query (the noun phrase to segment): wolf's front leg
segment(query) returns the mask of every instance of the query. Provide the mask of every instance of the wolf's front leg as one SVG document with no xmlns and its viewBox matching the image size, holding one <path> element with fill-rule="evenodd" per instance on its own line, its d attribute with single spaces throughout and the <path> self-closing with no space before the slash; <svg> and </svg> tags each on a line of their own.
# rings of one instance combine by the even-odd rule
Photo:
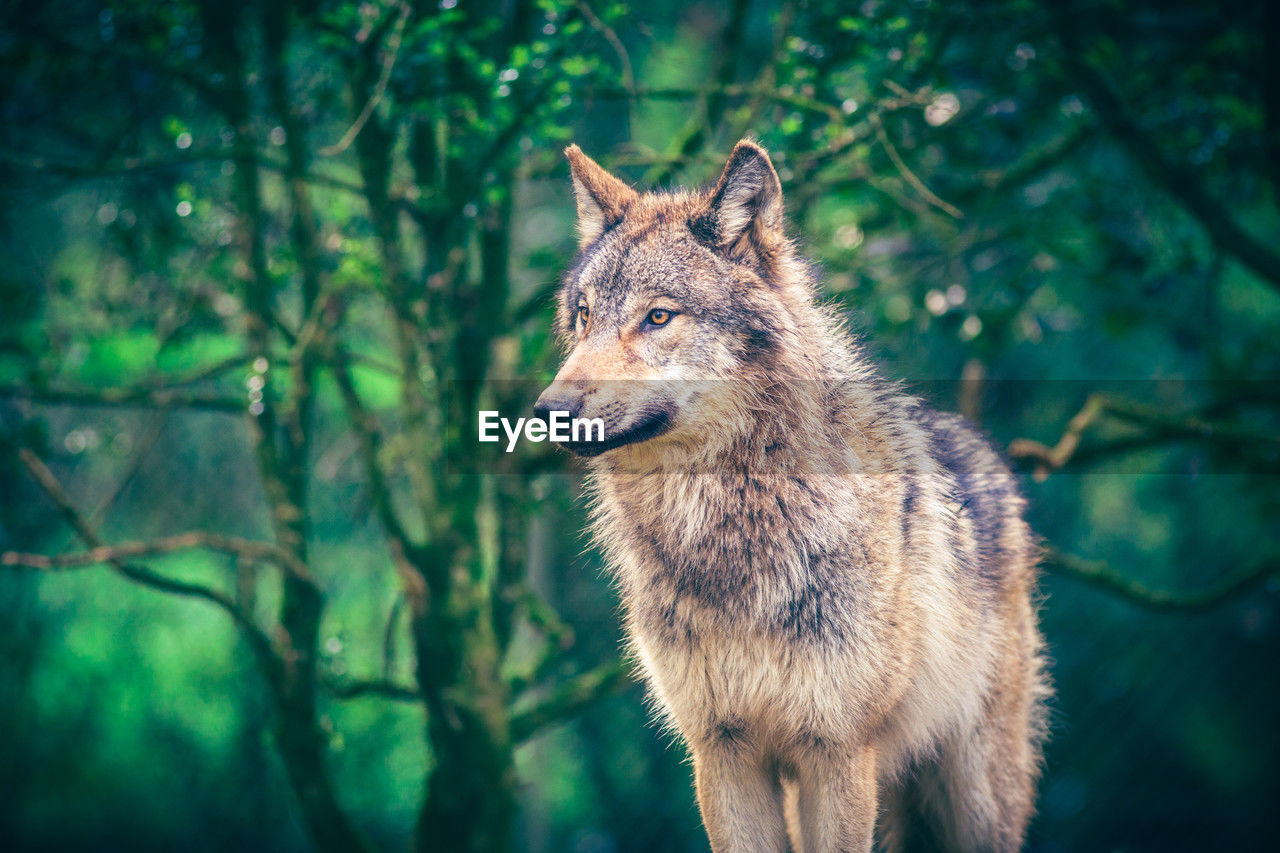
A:
<svg viewBox="0 0 1280 853">
<path fill-rule="evenodd" d="M 872 850 L 877 808 L 876 754 L 874 748 L 865 746 L 848 750 L 825 746 L 812 750 L 807 761 L 797 762 L 798 818 L 803 853 L 853 853 Z"/>
<path fill-rule="evenodd" d="M 782 807 L 781 787 L 776 769 L 756 754 L 747 754 L 736 745 L 716 745 L 694 748 L 695 781 L 699 808 L 714 853 L 784 853 L 789 849 Z"/>
</svg>

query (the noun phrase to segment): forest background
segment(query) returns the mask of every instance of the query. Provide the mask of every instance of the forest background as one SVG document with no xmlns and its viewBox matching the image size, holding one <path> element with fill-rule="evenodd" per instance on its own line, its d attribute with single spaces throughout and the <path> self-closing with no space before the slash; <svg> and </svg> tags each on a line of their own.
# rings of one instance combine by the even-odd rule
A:
<svg viewBox="0 0 1280 853">
<path fill-rule="evenodd" d="M 540 445 L 491 470 L 469 463 L 481 405 L 519 410 L 555 368 L 551 292 L 574 251 L 572 198 L 561 149 L 572 141 L 639 186 L 695 185 L 714 179 L 734 141 L 753 133 L 772 151 L 786 189 L 790 227 L 818 268 L 823 290 L 896 378 L 981 425 L 1019 470 L 1046 553 L 1042 614 L 1057 692 L 1033 851 L 1254 849 L 1277 833 L 1280 612 L 1280 82 L 1277 4 L 1090 0 L 648 3 L 488 0 L 413 2 L 3 2 L 0 6 L 0 694 L 0 835 L 8 849 L 218 849 L 636 851 L 706 849 L 681 748 L 649 724 L 641 690 L 620 661 L 617 603 L 585 528 L 578 469 Z"/>
</svg>

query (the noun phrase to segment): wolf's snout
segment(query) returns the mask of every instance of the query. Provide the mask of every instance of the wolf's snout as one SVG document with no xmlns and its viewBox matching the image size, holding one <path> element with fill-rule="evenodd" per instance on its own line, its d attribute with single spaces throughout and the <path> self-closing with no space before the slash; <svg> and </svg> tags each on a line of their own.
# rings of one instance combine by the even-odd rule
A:
<svg viewBox="0 0 1280 853">
<path fill-rule="evenodd" d="M 549 421 L 551 412 L 561 411 L 568 413 L 569 418 L 577 418 L 581 411 L 583 403 L 582 395 L 553 385 L 542 392 L 534 406 L 535 416 L 544 421 Z"/>
</svg>

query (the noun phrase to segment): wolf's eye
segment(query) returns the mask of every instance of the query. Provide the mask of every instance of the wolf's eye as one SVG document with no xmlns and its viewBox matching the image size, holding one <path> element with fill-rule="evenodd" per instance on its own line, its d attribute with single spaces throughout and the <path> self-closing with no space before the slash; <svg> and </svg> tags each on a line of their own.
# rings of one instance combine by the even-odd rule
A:
<svg viewBox="0 0 1280 853">
<path fill-rule="evenodd" d="M 588 322 L 590 317 L 590 310 L 588 306 L 584 304 L 578 305 L 576 320 L 585 326 Z"/>
<path fill-rule="evenodd" d="M 662 326 L 668 323 L 675 314 L 671 311 L 666 309 L 656 308 L 650 311 L 646 317 L 645 324 L 653 326 Z"/>
</svg>

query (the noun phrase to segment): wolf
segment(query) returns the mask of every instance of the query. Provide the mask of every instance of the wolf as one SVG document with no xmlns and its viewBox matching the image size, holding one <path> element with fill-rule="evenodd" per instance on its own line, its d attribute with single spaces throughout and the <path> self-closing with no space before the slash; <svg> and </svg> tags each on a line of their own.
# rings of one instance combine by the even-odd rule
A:
<svg viewBox="0 0 1280 853">
<path fill-rule="evenodd" d="M 685 743 L 692 757 L 697 802 L 713 851 L 1017 850 L 1032 816 L 1049 692 L 1035 605 L 1037 548 L 1015 480 L 996 452 L 960 418 L 932 410 L 887 379 L 835 313 L 818 302 L 814 276 L 786 233 L 782 187 L 767 152 L 749 138 L 736 145 L 716 184 L 703 190 L 638 193 L 572 145 L 566 150 L 576 201 L 580 249 L 557 294 L 556 332 L 568 355 L 534 411 L 604 419 L 605 440 L 566 443 L 586 460 L 595 535 L 618 582 L 629 643 L 662 718 Z"/>
</svg>

